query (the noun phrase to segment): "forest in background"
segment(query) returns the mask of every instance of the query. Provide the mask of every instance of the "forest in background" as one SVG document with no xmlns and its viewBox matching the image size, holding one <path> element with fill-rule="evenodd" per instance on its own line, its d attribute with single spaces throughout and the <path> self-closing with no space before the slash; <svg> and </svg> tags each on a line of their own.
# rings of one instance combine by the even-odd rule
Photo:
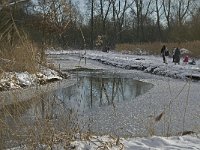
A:
<svg viewBox="0 0 200 150">
<path fill-rule="evenodd" d="M 14 46 L 20 40 L 19 35 L 24 37 L 41 48 L 50 47 L 54 47 L 78 49 L 97 49 L 103 46 L 107 45 L 114 49 L 117 44 L 129 43 L 130 44 L 138 44 L 158 42 L 168 43 L 172 42 L 181 43 L 200 40 L 200 2 L 197 0 L 87 0 L 78 5 L 79 1 L 71 0 L 2 0 L 0 3 L 0 43 L 4 42 L 3 47 Z M 2 51 L 2 43 L 1 45 L 1 53 Z"/>
</svg>

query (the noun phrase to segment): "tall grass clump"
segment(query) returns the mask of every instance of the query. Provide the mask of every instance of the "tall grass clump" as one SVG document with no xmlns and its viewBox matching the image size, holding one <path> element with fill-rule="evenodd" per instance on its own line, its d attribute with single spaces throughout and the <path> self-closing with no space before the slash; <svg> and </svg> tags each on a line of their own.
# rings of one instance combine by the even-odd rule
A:
<svg viewBox="0 0 200 150">
<path fill-rule="evenodd" d="M 40 57 L 36 57 L 38 56 L 38 47 L 31 41 L 23 30 L 23 27 L 18 27 L 15 22 L 14 17 L 13 19 L 12 14 L 2 12 L 2 14 L 0 14 L 1 19 L 0 20 L 0 68 L 1 72 L 8 71 L 15 71 L 20 72 L 27 71 L 31 73 L 36 72 L 38 69 L 38 62 L 40 62 Z"/>
<path fill-rule="evenodd" d="M 23 43 L 17 43 L 15 46 L 7 48 L 5 47 L 1 47 L 1 55 L 0 55 L 2 63 L 1 64 L 1 68 L 6 71 L 12 71 L 21 72 L 26 71 L 30 73 L 33 73 L 37 71 L 38 69 L 38 61 L 37 48 L 27 39 L 23 39 Z"/>
</svg>

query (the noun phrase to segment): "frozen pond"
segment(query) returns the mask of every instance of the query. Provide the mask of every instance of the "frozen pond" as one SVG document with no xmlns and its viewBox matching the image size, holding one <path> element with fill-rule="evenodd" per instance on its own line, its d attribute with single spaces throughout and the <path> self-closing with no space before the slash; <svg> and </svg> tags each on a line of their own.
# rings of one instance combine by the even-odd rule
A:
<svg viewBox="0 0 200 150">
<path fill-rule="evenodd" d="M 77 84 L 69 87 L 63 88 L 59 88 L 52 92 L 41 95 L 37 95 L 32 99 L 28 101 L 16 103 L 11 105 L 4 106 L 0 111 L 0 117 L 3 122 L 15 130 L 20 125 L 24 124 L 29 125 L 34 124 L 37 120 L 49 119 L 55 121 L 59 128 L 58 122 L 68 119 L 72 116 L 76 119 L 81 120 L 88 114 L 92 112 L 98 111 L 107 107 L 111 107 L 113 109 L 118 105 L 125 103 L 123 102 L 133 101 L 138 96 L 143 94 L 149 90 L 154 86 L 149 83 L 147 83 L 129 78 L 124 78 L 118 75 L 95 74 L 97 75 L 87 73 L 78 75 L 77 80 L 78 80 Z M 82 125 L 78 120 L 80 128 Z"/>
<path fill-rule="evenodd" d="M 76 109 L 76 111 L 87 111 L 90 109 L 94 109 L 97 107 L 104 107 L 110 105 L 114 105 L 117 103 L 121 103 L 125 101 L 134 101 L 134 98 L 146 92 L 150 89 L 151 89 L 153 85 L 148 83 L 143 82 L 129 78 L 125 78 L 117 76 L 99 75 L 94 76 L 86 75 L 82 76 L 82 74 L 79 79 L 79 81 L 77 85 L 73 87 L 61 89 L 55 92 L 57 98 L 64 103 L 64 105 L 70 106 L 72 109 Z"/>
<path fill-rule="evenodd" d="M 55 128 L 64 131 L 70 126 L 70 131 L 72 127 L 77 133 L 77 129 L 81 132 L 89 131 L 97 135 L 111 134 L 128 137 L 131 136 L 141 136 L 158 135 L 167 136 L 176 135 L 183 131 L 199 131 L 199 100 L 198 102 L 199 95 L 198 91 L 199 87 L 199 83 L 189 83 L 180 81 L 172 82 L 168 82 L 160 80 L 158 82 L 146 80 L 148 82 L 143 82 L 136 79 L 134 74 L 121 73 L 115 73 L 99 71 L 87 72 L 89 71 L 75 71 L 73 76 L 78 81 L 77 84 L 67 87 L 59 86 L 56 90 L 39 95 L 35 95 L 35 97 L 28 101 L 5 106 L 0 113 L 1 120 L 11 129 L 16 130 L 16 128 L 21 130 L 23 126 L 28 127 L 26 126 L 39 125 L 35 123 L 49 120 Z M 159 121 L 155 122 L 155 118 L 160 114 L 164 112 L 162 117 Z M 152 83 L 155 83 L 155 87 Z M 170 86 L 171 90 L 168 89 Z"/>
</svg>

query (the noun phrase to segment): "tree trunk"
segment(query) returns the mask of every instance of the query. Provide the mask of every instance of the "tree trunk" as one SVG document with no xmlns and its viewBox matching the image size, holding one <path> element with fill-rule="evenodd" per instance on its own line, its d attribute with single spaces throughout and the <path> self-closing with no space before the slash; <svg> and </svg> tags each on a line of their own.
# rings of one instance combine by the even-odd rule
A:
<svg viewBox="0 0 200 150">
<path fill-rule="evenodd" d="M 94 15 L 94 0 L 92 0 L 91 3 L 91 34 L 90 39 L 91 37 L 91 42 L 90 45 L 91 43 L 90 48 L 93 49 L 94 47 L 94 19 L 93 21 Z"/>
<path fill-rule="evenodd" d="M 157 24 L 159 35 L 159 40 L 162 40 L 162 33 L 160 23 L 160 12 L 161 6 L 159 9 L 158 4 L 158 0 L 156 0 L 156 10 L 157 20 Z"/>
</svg>

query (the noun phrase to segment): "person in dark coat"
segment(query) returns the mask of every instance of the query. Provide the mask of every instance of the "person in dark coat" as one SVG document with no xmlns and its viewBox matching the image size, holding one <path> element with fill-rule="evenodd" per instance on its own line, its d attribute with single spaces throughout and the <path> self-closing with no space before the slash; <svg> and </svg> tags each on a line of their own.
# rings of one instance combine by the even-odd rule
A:
<svg viewBox="0 0 200 150">
<path fill-rule="evenodd" d="M 165 45 L 163 45 L 163 47 L 161 49 L 161 54 L 163 58 L 163 63 L 167 63 L 166 59 L 166 55 L 168 52 L 168 51 Z"/>
<path fill-rule="evenodd" d="M 177 63 L 180 64 L 180 59 L 181 53 L 179 48 L 177 47 L 175 50 L 173 60 L 174 58 L 174 63 L 177 64 Z"/>
</svg>

